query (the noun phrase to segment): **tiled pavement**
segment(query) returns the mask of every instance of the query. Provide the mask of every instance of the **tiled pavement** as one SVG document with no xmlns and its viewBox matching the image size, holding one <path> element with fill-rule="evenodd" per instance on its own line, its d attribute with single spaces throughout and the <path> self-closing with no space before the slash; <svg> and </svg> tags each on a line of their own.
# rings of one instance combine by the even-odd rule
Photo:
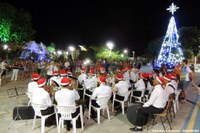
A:
<svg viewBox="0 0 200 133">
<path fill-rule="evenodd" d="M 28 83 L 30 80 L 28 79 L 24 81 L 15 81 L 7 83 L 1 86 L 0 87 L 0 133 L 39 133 L 40 131 L 40 120 L 38 119 L 36 123 L 36 127 L 35 130 L 32 130 L 32 121 L 34 120 L 21 120 L 14 122 L 10 129 L 8 128 L 10 124 L 12 121 L 12 112 L 14 107 L 18 105 L 25 105 L 28 103 L 28 99 L 26 95 L 20 95 L 18 98 L 14 97 L 8 97 L 8 93 L 8 89 L 15 87 L 20 88 L 18 87 L 22 87 L 26 88 Z M 102 117 L 101 118 L 101 122 L 98 126 L 97 122 L 92 119 L 90 120 L 87 119 L 87 110 L 85 111 L 84 124 L 85 122 L 84 130 L 78 129 L 77 130 L 78 133 L 82 132 L 85 133 L 129 133 L 133 132 L 128 129 L 134 126 L 133 125 L 129 123 L 126 117 L 126 113 L 125 115 L 119 114 L 115 116 L 111 111 L 111 119 L 109 122 L 106 118 Z M 175 118 L 172 123 L 172 128 L 173 130 L 167 132 L 189 132 L 190 129 L 194 132 L 200 132 L 200 114 L 199 106 L 194 105 L 189 102 L 186 103 L 182 104 L 181 102 L 180 106 L 180 110 L 177 113 Z M 157 132 L 159 133 L 163 131 L 163 128 L 158 118 L 157 124 L 153 127 L 151 126 L 147 132 L 145 126 L 143 132 L 145 133 Z M 190 85 L 190 95 L 189 100 L 197 102 L 200 98 L 200 96 L 197 95 L 198 93 L 196 89 Z M 56 133 L 57 131 L 56 127 L 54 126 L 50 126 L 52 127 L 45 127 L 45 132 L 48 133 Z M 200 77 L 198 72 L 198 74 L 196 74 L 196 79 L 200 81 Z M 67 133 L 66 129 L 62 129 L 62 133 Z M 169 129 L 169 127 L 167 123 L 165 128 Z M 9 95 L 13 93 L 9 92 Z"/>
</svg>

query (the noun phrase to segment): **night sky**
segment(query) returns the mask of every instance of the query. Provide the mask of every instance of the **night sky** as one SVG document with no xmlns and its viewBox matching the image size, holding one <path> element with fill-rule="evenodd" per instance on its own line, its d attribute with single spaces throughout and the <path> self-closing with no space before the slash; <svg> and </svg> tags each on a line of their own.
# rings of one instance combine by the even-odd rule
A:
<svg viewBox="0 0 200 133">
<path fill-rule="evenodd" d="M 1 2 L 7 2 L 19 9 L 23 9 L 31 14 L 33 27 L 36 31 L 34 38 L 37 42 L 42 42 L 45 44 L 55 43 L 57 48 L 66 49 L 70 44 L 79 45 L 105 45 L 107 41 L 114 41 L 116 49 L 122 48 L 127 48 L 131 51 L 136 51 L 136 54 L 143 54 L 144 49 L 148 42 L 156 38 L 164 36 L 170 19 L 171 15 L 166 9 L 170 6 L 172 2 L 180 8 L 175 13 L 177 28 L 195 26 L 200 27 L 200 1 L 198 0 L 149 0 L 111 0 L 48 0 L 1 0 Z"/>
</svg>

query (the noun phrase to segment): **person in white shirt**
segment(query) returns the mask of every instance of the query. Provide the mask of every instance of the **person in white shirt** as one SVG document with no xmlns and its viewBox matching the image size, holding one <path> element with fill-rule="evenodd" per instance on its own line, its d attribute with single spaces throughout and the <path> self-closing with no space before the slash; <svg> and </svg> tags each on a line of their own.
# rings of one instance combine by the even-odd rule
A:
<svg viewBox="0 0 200 133">
<path fill-rule="evenodd" d="M 51 61 L 49 65 L 46 67 L 47 77 L 47 82 L 49 83 L 50 82 L 49 79 L 53 76 L 53 72 L 56 71 L 58 71 L 58 69 L 55 64 L 54 61 Z"/>
<path fill-rule="evenodd" d="M 163 78 L 165 79 L 166 84 L 164 90 L 164 91 L 166 95 L 167 101 L 169 98 L 170 94 L 174 93 L 175 95 L 175 86 L 171 83 L 172 77 L 168 74 L 169 75 L 165 75 Z"/>
<path fill-rule="evenodd" d="M 53 75 L 50 79 L 50 84 L 48 85 L 52 86 L 50 85 L 55 84 L 57 88 L 58 87 L 59 88 L 60 87 L 60 83 L 61 77 L 60 79 L 59 72 L 58 71 L 54 71 L 53 74 Z"/>
<path fill-rule="evenodd" d="M 145 91 L 145 90 L 147 87 L 145 83 L 147 82 L 147 77 L 148 77 L 147 73 L 140 73 L 139 76 L 140 76 L 139 79 L 134 85 L 135 90 L 133 91 L 133 95 L 136 96 L 141 96 L 143 91 Z"/>
<path fill-rule="evenodd" d="M 173 72 L 172 72 L 168 75 L 170 75 L 172 79 L 171 80 L 171 85 L 172 83 L 174 87 L 175 85 L 175 92 L 178 88 L 178 84 L 176 74 Z"/>
<path fill-rule="evenodd" d="M 82 86 L 84 82 L 87 78 L 87 75 L 84 67 L 83 69 L 82 67 L 81 72 L 81 73 L 78 77 L 78 81 L 80 88 Z"/>
<path fill-rule="evenodd" d="M 117 93 L 115 98 L 122 101 L 127 101 L 128 97 L 130 94 L 129 88 L 132 86 L 130 85 L 129 81 L 125 81 L 123 80 L 123 76 L 122 74 L 118 74 L 116 78 L 118 82 L 119 83 L 116 83 L 112 89 L 113 91 L 113 93 Z M 121 109 L 120 104 L 119 102 L 115 102 L 114 104 L 115 110 L 119 110 Z"/>
<path fill-rule="evenodd" d="M 43 109 L 45 110 L 41 110 L 41 114 L 44 115 L 46 115 L 54 113 L 54 106 L 52 105 L 52 101 L 49 94 L 44 88 L 46 84 L 46 80 L 43 78 L 42 78 L 37 81 L 38 87 L 33 90 L 32 101 L 32 103 L 38 104 L 46 106 L 47 107 Z M 55 115 L 51 115 L 53 116 L 47 118 L 45 125 L 46 126 L 50 126 L 56 123 L 55 119 Z"/>
<path fill-rule="evenodd" d="M 71 89 L 71 82 L 69 78 L 64 77 L 64 78 L 61 79 L 61 90 L 56 91 L 55 95 L 55 99 L 57 103 L 58 106 L 74 106 L 75 108 L 76 104 L 76 101 L 80 99 L 80 97 L 77 91 L 75 90 L 77 89 Z M 72 112 L 72 117 L 75 117 L 79 112 L 79 110 L 78 107 L 76 111 L 75 109 L 73 113 Z M 69 131 L 71 127 L 70 122 L 71 121 L 67 121 L 67 130 Z M 80 128 L 80 118 L 78 118 L 77 126 L 79 125 Z"/>
<path fill-rule="evenodd" d="M 96 98 L 109 97 L 111 97 L 112 93 L 112 91 L 111 86 L 110 88 L 107 84 L 106 86 L 106 78 L 103 76 L 99 76 L 99 82 L 100 86 L 94 89 L 93 94 L 92 92 L 91 100 L 92 98 L 91 104 L 96 107 L 100 107 L 102 105 L 102 101 L 99 99 L 96 100 Z M 91 109 L 91 117 L 94 118 L 96 117 L 96 114 L 94 110 L 93 109 L 92 107 Z"/>
<path fill-rule="evenodd" d="M 0 67 L 1 67 L 0 71 L 1 69 L 0 74 L 0 86 L 2 82 L 2 79 L 5 79 L 6 75 L 6 69 L 7 65 L 6 60 L 4 60 L 1 62 L 1 66 Z"/>
<path fill-rule="evenodd" d="M 34 89 L 38 88 L 38 86 L 37 82 L 40 77 L 41 76 L 37 73 L 33 73 L 35 74 L 32 74 L 32 81 L 28 83 L 28 85 L 27 92 L 28 92 L 32 93 Z"/>
<path fill-rule="evenodd" d="M 164 94 L 164 90 L 163 85 L 165 85 L 165 81 L 163 77 L 156 77 L 153 82 L 154 88 L 152 92 L 149 100 L 145 103 L 144 103 L 143 107 L 139 108 L 137 112 L 138 112 L 137 118 L 136 120 L 136 124 L 134 128 L 130 128 L 131 131 L 143 131 L 142 126 L 143 126 L 147 123 L 147 119 L 149 114 L 155 114 L 163 112 L 167 102 L 165 92 Z"/>
</svg>

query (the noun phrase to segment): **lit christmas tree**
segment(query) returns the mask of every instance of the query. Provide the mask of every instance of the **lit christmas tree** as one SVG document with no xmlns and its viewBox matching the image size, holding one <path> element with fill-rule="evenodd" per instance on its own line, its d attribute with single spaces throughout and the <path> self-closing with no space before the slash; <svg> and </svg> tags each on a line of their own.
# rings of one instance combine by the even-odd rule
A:
<svg viewBox="0 0 200 133">
<path fill-rule="evenodd" d="M 184 58 L 183 53 L 181 48 L 181 44 L 178 42 L 179 36 L 177 32 L 176 24 L 175 19 L 173 15 L 179 7 L 178 7 L 172 3 L 172 4 L 167 10 L 172 13 L 172 16 L 170 20 L 166 34 L 163 42 L 162 45 L 157 61 L 157 66 L 160 67 L 161 67 L 161 64 L 165 64 L 168 65 L 169 68 L 171 68 L 181 62 Z"/>
</svg>

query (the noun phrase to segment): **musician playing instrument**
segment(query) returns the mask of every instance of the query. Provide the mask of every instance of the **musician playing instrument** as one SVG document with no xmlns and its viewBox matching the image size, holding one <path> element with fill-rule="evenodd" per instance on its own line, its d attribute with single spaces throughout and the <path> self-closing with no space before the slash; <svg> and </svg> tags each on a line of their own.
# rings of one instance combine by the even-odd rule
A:
<svg viewBox="0 0 200 133">
<path fill-rule="evenodd" d="M 144 126 L 147 122 L 147 118 L 149 114 L 155 114 L 163 112 L 164 108 L 166 105 L 167 99 L 166 101 L 166 96 L 164 90 L 163 85 L 165 85 L 165 81 L 164 78 L 160 77 L 156 77 L 153 81 L 154 88 L 152 92 L 149 100 L 145 103 L 144 103 L 143 107 L 139 108 L 137 112 L 138 112 L 137 116 L 136 117 L 136 123 L 135 127 L 129 129 L 132 131 L 143 131 L 142 126 Z"/>
</svg>

